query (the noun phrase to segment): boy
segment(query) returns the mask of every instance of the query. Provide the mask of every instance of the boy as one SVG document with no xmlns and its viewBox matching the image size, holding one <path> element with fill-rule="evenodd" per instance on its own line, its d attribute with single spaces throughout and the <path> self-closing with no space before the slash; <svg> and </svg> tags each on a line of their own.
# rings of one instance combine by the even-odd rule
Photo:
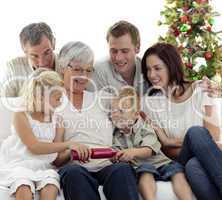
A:
<svg viewBox="0 0 222 200">
<path fill-rule="evenodd" d="M 140 99 L 133 87 L 123 87 L 118 94 L 112 101 L 111 112 L 111 119 L 115 127 L 113 141 L 114 148 L 119 150 L 113 160 L 115 162 L 128 162 L 132 164 L 135 170 L 138 180 L 139 190 L 144 200 L 154 200 L 156 195 L 156 185 L 155 180 L 160 180 L 164 181 L 171 180 L 173 184 L 174 191 L 180 200 L 192 200 L 192 193 L 183 172 L 183 167 L 179 163 L 172 161 L 161 152 L 161 145 L 157 138 L 156 134 L 152 127 L 148 123 L 144 121 L 140 115 Z"/>
</svg>

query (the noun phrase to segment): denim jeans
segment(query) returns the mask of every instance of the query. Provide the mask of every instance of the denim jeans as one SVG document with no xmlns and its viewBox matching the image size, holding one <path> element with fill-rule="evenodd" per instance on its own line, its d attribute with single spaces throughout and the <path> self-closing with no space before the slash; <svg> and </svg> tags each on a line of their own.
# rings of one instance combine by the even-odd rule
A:
<svg viewBox="0 0 222 200">
<path fill-rule="evenodd" d="M 201 200 L 207 200 L 211 199 L 218 200 L 222 198 L 222 152 L 213 140 L 208 130 L 199 126 L 195 126 L 190 128 L 185 136 L 183 145 L 179 156 L 178 161 L 185 166 L 186 174 L 192 189 L 197 198 Z"/>
<path fill-rule="evenodd" d="M 129 164 L 123 163 L 117 163 L 110 165 L 97 172 L 90 172 L 85 168 L 79 165 L 74 164 L 70 164 L 66 165 L 59 170 L 61 185 L 63 189 L 65 200 L 100 200 L 100 196 L 98 190 L 99 185 L 103 185 L 103 191 L 105 195 L 107 200 L 121 200 L 125 199 L 130 200 L 139 200 L 138 192 L 136 182 L 136 178 L 135 173 Z"/>
</svg>

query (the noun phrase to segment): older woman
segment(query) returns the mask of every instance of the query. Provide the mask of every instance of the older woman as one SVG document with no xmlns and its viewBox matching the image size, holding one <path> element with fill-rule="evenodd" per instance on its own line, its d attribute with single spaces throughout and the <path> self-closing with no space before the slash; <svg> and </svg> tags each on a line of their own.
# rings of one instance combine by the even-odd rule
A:
<svg viewBox="0 0 222 200">
<path fill-rule="evenodd" d="M 107 199 L 111 199 L 120 200 L 124 199 L 131 200 L 138 200 L 138 195 L 136 181 L 133 171 L 127 163 L 120 163 L 112 164 L 109 159 L 89 159 L 91 153 L 90 148 L 97 147 L 112 147 L 112 135 L 113 129 L 107 114 L 100 103 L 100 99 L 98 93 L 92 93 L 85 90 L 88 83 L 93 72 L 93 60 L 94 58 L 92 50 L 88 46 L 81 42 L 68 42 L 61 50 L 59 54 L 60 72 L 64 79 L 64 83 L 66 94 L 61 101 L 63 101 L 61 115 L 62 113 L 65 130 L 64 140 L 73 140 L 77 142 L 75 147 L 79 155 L 81 161 L 70 161 L 70 151 L 67 151 L 59 155 L 56 163 L 59 165 L 66 163 L 60 170 L 59 173 L 61 177 L 61 183 L 64 193 L 65 199 L 86 200 L 99 200 L 100 198 L 98 191 L 99 185 L 103 185 L 103 190 Z"/>
</svg>

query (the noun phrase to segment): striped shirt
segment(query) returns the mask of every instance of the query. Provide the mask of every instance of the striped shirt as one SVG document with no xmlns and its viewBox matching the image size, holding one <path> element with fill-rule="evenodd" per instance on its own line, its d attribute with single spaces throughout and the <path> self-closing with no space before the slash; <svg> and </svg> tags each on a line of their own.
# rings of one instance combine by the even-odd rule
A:
<svg viewBox="0 0 222 200">
<path fill-rule="evenodd" d="M 3 75 L 1 82 L 1 91 L 0 96 L 9 97 L 18 97 L 19 95 L 19 91 L 20 91 L 22 87 L 24 82 L 34 70 L 31 64 L 26 56 L 22 56 L 24 57 L 18 57 L 11 60 L 6 64 L 6 68 L 4 68 Z M 56 55 L 55 57 L 55 68 L 56 72 L 58 68 L 58 61 Z"/>
</svg>

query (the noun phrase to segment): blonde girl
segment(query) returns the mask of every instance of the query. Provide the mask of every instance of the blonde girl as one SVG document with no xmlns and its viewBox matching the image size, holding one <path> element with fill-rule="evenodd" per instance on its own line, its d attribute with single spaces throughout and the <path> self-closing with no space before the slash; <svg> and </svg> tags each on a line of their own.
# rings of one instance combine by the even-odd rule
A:
<svg viewBox="0 0 222 200">
<path fill-rule="evenodd" d="M 40 200 L 55 200 L 60 187 L 59 182 L 59 177 L 57 173 L 53 168 L 52 163 L 57 158 L 57 153 L 62 152 L 74 146 L 78 149 L 80 147 L 72 141 L 62 142 L 54 142 L 63 135 L 64 130 L 61 124 L 61 119 L 53 114 L 54 109 L 60 105 L 60 99 L 62 95 L 63 82 L 58 74 L 53 71 L 40 70 L 39 73 L 36 73 L 25 83 L 21 93 L 25 103 L 26 108 L 24 112 L 18 112 L 14 113 L 12 125 L 12 134 L 2 143 L 0 151 L 0 185 L 10 188 L 10 194 L 15 196 L 16 200 L 31 200 L 37 191 L 39 191 Z"/>
</svg>

